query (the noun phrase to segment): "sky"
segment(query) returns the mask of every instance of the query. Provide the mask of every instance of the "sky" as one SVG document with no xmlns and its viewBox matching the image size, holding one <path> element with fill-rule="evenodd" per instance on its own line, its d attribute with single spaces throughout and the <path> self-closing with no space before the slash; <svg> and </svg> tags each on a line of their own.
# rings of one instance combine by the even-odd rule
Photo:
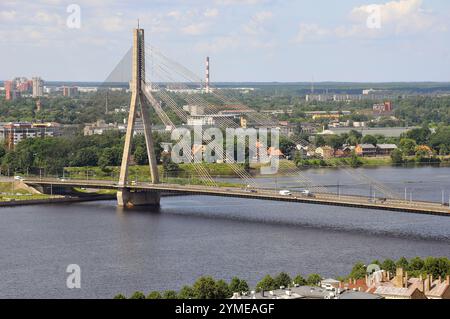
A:
<svg viewBox="0 0 450 319">
<path fill-rule="evenodd" d="M 31 77 L 37 75 L 48 81 L 104 81 L 132 45 L 132 30 L 139 20 L 146 33 L 146 42 L 199 75 L 204 74 L 204 58 L 211 56 L 211 77 L 213 82 L 317 82 L 327 81 L 348 82 L 450 81 L 450 1 L 446 0 L 235 0 L 152 0 L 148 1 L 84 0 L 0 0 L 0 80 L 21 76 Z"/>
</svg>

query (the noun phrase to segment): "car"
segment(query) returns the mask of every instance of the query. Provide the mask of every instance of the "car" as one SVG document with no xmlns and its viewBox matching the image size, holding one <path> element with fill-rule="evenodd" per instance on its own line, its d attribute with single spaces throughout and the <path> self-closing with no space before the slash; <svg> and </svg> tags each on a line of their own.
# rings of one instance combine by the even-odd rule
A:
<svg viewBox="0 0 450 319">
<path fill-rule="evenodd" d="M 20 176 L 14 176 L 14 179 L 17 180 L 23 180 L 24 178 Z"/>
<path fill-rule="evenodd" d="M 304 190 L 302 191 L 301 192 L 301 193 L 303 196 L 312 197 L 313 195 L 310 190 Z"/>
<path fill-rule="evenodd" d="M 292 196 L 292 193 L 288 190 L 281 190 L 279 193 L 280 195 L 285 196 Z"/>
</svg>

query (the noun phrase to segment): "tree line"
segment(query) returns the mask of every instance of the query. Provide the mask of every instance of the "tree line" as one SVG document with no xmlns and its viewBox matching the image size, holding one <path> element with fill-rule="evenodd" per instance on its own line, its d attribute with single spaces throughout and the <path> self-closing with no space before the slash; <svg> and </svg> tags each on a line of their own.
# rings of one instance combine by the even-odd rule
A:
<svg viewBox="0 0 450 319">
<path fill-rule="evenodd" d="M 139 291 L 134 292 L 129 298 L 132 299 L 227 299 L 232 297 L 234 293 L 246 293 L 250 292 L 250 288 L 248 284 L 245 280 L 235 277 L 228 283 L 223 280 L 216 280 L 210 276 L 200 277 L 192 286 L 183 286 L 180 291 L 168 290 L 163 292 L 155 291 L 151 292 L 147 295 Z M 381 269 L 395 275 L 397 268 L 402 268 L 409 273 L 409 277 L 415 277 L 431 275 L 435 278 L 439 277 L 444 278 L 450 274 L 450 260 L 445 257 L 428 257 L 424 259 L 419 257 L 409 259 L 402 257 L 395 261 L 389 258 L 383 261 L 375 260 L 369 263 L 379 265 Z M 299 275 L 292 277 L 284 272 L 282 272 L 274 277 L 267 275 L 260 281 L 256 284 L 255 291 L 271 291 L 284 287 L 288 288 L 294 285 L 305 286 L 319 286 L 323 278 L 318 274 L 311 274 L 306 277 Z M 338 277 L 337 280 L 344 281 L 350 279 L 363 279 L 367 274 L 367 265 L 361 262 L 357 262 L 353 267 L 350 273 L 347 277 Z M 127 298 L 124 294 L 119 294 L 114 297 L 116 299 L 125 299 Z"/>
<path fill-rule="evenodd" d="M 8 151 L 4 147 L 0 147 L 0 159 L 2 168 L 2 172 L 19 173 L 36 173 L 42 170 L 49 174 L 61 174 L 65 167 L 88 167 L 97 166 L 105 170 L 110 166 L 118 166 L 121 164 L 124 140 L 124 135 L 118 132 L 111 131 L 101 135 L 97 135 L 87 136 L 79 135 L 72 137 L 57 137 L 35 138 L 24 139 L 17 144 L 13 150 Z M 144 165 L 148 163 L 145 140 L 144 136 L 137 135 L 133 138 L 132 149 L 132 154 L 135 162 L 139 165 Z M 153 133 L 156 158 L 159 163 L 162 150 L 160 143 L 168 138 L 162 134 Z"/>
</svg>

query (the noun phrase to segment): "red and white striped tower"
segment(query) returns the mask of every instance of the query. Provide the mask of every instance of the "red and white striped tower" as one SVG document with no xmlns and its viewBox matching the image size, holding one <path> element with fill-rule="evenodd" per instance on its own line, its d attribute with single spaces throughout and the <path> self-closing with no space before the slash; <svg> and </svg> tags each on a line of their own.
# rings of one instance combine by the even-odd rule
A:
<svg viewBox="0 0 450 319">
<path fill-rule="evenodd" d="M 206 93 L 210 93 L 210 60 L 209 56 L 207 57 L 206 58 L 206 72 L 205 85 Z"/>
</svg>

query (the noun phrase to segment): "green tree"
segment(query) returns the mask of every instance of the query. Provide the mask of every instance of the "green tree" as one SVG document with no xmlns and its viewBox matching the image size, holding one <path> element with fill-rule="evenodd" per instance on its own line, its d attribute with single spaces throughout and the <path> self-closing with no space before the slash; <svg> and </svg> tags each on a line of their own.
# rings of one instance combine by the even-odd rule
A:
<svg viewBox="0 0 450 319">
<path fill-rule="evenodd" d="M 134 292 L 130 298 L 131 299 L 145 299 L 145 297 L 144 293 L 140 292 L 141 291 L 137 291 L 135 292 Z"/>
<path fill-rule="evenodd" d="M 291 156 L 291 155 L 295 150 L 296 145 L 293 141 L 288 138 L 284 136 L 280 136 L 279 143 L 279 147 L 282 153 L 286 156 Z"/>
<path fill-rule="evenodd" d="M 307 283 L 306 279 L 301 275 L 297 275 L 294 279 L 293 281 L 295 285 L 296 284 L 302 286 L 306 285 Z"/>
<path fill-rule="evenodd" d="M 114 146 L 116 147 L 108 147 L 102 150 L 101 154 L 98 161 L 98 166 L 103 167 L 103 168 L 107 166 L 119 166 L 121 162 L 122 153 L 122 149 L 118 148 L 120 147 Z"/>
<path fill-rule="evenodd" d="M 448 155 L 449 153 L 449 149 L 447 145 L 445 144 L 440 144 L 438 150 L 439 148 L 439 155 L 444 156 Z"/>
<path fill-rule="evenodd" d="M 307 279 L 307 284 L 313 286 L 318 286 L 320 283 L 322 279 L 322 277 L 318 274 L 310 274 Z"/>
<path fill-rule="evenodd" d="M 163 171 L 166 173 L 175 173 L 179 171 L 180 169 L 178 164 L 173 162 L 171 159 L 172 158 L 168 155 L 164 155 L 166 156 L 162 156 L 162 161 Z"/>
<path fill-rule="evenodd" d="M 350 165 L 352 168 L 356 168 L 361 166 L 363 164 L 362 160 L 358 157 L 356 153 L 353 151 L 351 155 L 350 161 Z"/>
<path fill-rule="evenodd" d="M 445 277 L 450 274 L 450 261 L 449 259 L 444 257 L 438 258 L 429 257 L 424 260 L 424 265 L 423 269 L 427 274 L 431 274 L 432 276 L 436 278 L 440 276 Z"/>
<path fill-rule="evenodd" d="M 366 144 L 370 144 L 377 145 L 377 141 L 376 137 L 375 137 L 371 135 L 367 135 L 362 138 L 361 143 Z"/>
<path fill-rule="evenodd" d="M 95 147 L 87 147 L 76 151 L 70 162 L 71 167 L 72 166 L 79 167 L 92 166 L 96 166 L 98 161 L 98 156 L 97 151 L 99 150 Z"/>
<path fill-rule="evenodd" d="M 362 138 L 362 134 L 359 132 L 355 130 L 351 130 L 348 134 L 348 136 L 346 140 L 346 144 L 347 143 L 351 145 L 355 146 L 358 144 L 360 144 Z"/>
<path fill-rule="evenodd" d="M 391 272 L 389 273 L 394 274 L 396 270 L 396 265 L 394 261 L 390 259 L 385 259 L 381 265 L 381 268 L 386 271 Z"/>
<path fill-rule="evenodd" d="M 223 280 L 218 280 L 216 283 L 216 292 L 215 299 L 228 299 L 232 297 L 232 293 L 229 288 L 229 285 Z"/>
<path fill-rule="evenodd" d="M 154 292 L 150 292 L 147 296 L 146 299 L 163 299 L 163 298 L 160 292 L 156 291 L 152 291 Z"/>
<path fill-rule="evenodd" d="M 194 289 L 190 286 L 186 286 L 188 285 L 184 286 L 183 286 L 178 295 L 178 298 L 181 299 L 192 299 L 196 298 Z"/>
<path fill-rule="evenodd" d="M 334 149 L 338 149 L 342 147 L 344 143 L 344 141 L 340 136 L 336 135 L 330 135 L 332 136 L 328 136 L 325 138 L 326 144 L 330 146 Z"/>
<path fill-rule="evenodd" d="M 420 145 L 424 145 L 428 144 L 429 138 L 430 140 L 431 133 L 430 129 L 427 127 L 423 127 L 421 128 L 413 129 L 409 131 L 406 133 L 406 137 L 413 140 L 418 144 Z"/>
<path fill-rule="evenodd" d="M 445 126 L 438 128 L 438 129 L 435 134 L 433 134 L 430 138 L 430 146 L 435 149 L 441 149 L 441 148 L 448 153 L 448 151 L 450 148 L 450 126 Z"/>
<path fill-rule="evenodd" d="M 402 138 L 399 143 L 400 149 L 406 157 L 407 156 L 414 155 L 417 144 L 415 140 L 408 138 Z"/>
<path fill-rule="evenodd" d="M 162 296 L 162 299 L 170 300 L 173 299 L 178 299 L 177 294 L 175 291 L 171 290 L 167 290 L 166 292 L 165 290 Z"/>
<path fill-rule="evenodd" d="M 396 263 L 396 267 L 399 268 L 403 268 L 404 270 L 408 270 L 409 268 L 409 264 L 408 260 L 404 257 L 401 257 Z"/>
<path fill-rule="evenodd" d="M 244 280 L 242 280 L 236 277 L 234 277 L 230 282 L 229 287 L 229 291 L 230 289 L 231 293 L 238 293 L 247 292 L 249 291 L 249 287 L 246 281 Z"/>
<path fill-rule="evenodd" d="M 115 296 L 114 295 L 114 299 L 127 299 L 123 294 L 119 294 Z"/>
<path fill-rule="evenodd" d="M 326 145 L 326 142 L 323 136 L 321 135 L 317 135 L 315 138 L 315 139 L 314 143 L 316 147 L 322 147 Z"/>
<path fill-rule="evenodd" d="M 349 277 L 353 279 L 360 279 L 365 278 L 367 271 L 366 267 L 363 263 L 359 262 L 354 265 L 350 274 Z"/>
<path fill-rule="evenodd" d="M 217 295 L 217 291 L 216 284 L 215 280 L 211 277 L 209 276 L 204 276 L 206 277 L 201 277 L 194 283 L 193 288 L 196 299 L 216 299 Z"/>
<path fill-rule="evenodd" d="M 424 261 L 419 257 L 414 257 L 416 258 L 412 258 L 409 262 L 409 270 L 416 271 L 421 271 L 424 267 Z"/>
<path fill-rule="evenodd" d="M 274 290 L 278 288 L 275 281 L 270 275 L 266 275 L 256 286 L 256 291 L 260 291 L 264 290 L 265 291 L 269 291 Z"/>
<path fill-rule="evenodd" d="M 134 153 L 134 161 L 139 165 L 145 165 L 149 163 L 148 160 L 147 152 L 145 148 L 139 145 L 138 145 Z"/>
<path fill-rule="evenodd" d="M 393 150 L 390 156 L 393 164 L 400 164 L 404 163 L 403 153 L 400 150 L 396 149 L 394 150 Z"/>
<path fill-rule="evenodd" d="M 290 286 L 292 281 L 291 277 L 286 273 L 284 272 L 282 272 L 279 274 L 274 278 L 276 286 L 279 287 L 283 286 L 286 287 Z"/>
</svg>

